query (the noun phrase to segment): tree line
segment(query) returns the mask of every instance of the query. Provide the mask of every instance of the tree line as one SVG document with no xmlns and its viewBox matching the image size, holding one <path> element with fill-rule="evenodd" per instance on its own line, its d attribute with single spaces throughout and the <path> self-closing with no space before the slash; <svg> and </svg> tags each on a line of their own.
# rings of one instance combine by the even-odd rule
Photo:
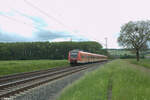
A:
<svg viewBox="0 0 150 100">
<path fill-rule="evenodd" d="M 70 50 L 77 49 L 82 50 L 88 52 L 94 53 L 107 55 L 108 54 L 106 50 L 102 49 L 102 45 L 97 42 L 89 41 L 87 42 L 25 42 L 7 43 L 0 43 L 0 60 L 24 60 L 41 59 L 67 59 L 68 55 L 68 53 Z"/>
</svg>

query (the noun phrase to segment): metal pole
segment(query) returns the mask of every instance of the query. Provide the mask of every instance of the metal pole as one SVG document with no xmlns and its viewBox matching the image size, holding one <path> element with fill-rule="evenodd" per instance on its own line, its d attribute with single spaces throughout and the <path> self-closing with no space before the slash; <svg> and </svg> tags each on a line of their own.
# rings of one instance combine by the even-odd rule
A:
<svg viewBox="0 0 150 100">
<path fill-rule="evenodd" d="M 105 43 L 106 47 L 106 51 L 107 49 L 107 37 L 105 37 L 106 45 Z"/>
</svg>

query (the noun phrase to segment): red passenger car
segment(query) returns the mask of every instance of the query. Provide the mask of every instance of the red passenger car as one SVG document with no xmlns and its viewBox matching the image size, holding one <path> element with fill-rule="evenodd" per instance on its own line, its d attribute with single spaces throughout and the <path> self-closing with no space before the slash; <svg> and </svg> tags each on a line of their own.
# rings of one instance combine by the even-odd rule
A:
<svg viewBox="0 0 150 100">
<path fill-rule="evenodd" d="M 68 59 L 70 63 L 70 64 L 74 64 L 87 63 L 97 62 L 102 61 L 106 61 L 107 60 L 107 56 L 102 55 L 98 54 L 91 53 L 85 52 L 78 50 L 71 50 L 69 53 Z"/>
</svg>

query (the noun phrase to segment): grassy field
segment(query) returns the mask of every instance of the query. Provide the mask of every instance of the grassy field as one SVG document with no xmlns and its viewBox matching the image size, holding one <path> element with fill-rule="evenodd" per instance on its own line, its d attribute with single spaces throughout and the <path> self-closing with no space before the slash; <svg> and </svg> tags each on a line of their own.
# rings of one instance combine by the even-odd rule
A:
<svg viewBox="0 0 150 100">
<path fill-rule="evenodd" d="M 138 66 L 130 64 L 129 62 L 121 60 L 115 60 L 105 65 L 99 69 L 86 75 L 76 82 L 65 89 L 64 90 L 58 100 L 107 100 L 107 95 L 109 88 L 108 90 L 109 85 L 112 85 L 112 99 L 110 100 L 150 100 L 149 97 L 150 99 L 150 75 L 149 71 L 144 72 L 138 68 Z"/>
<path fill-rule="evenodd" d="M 150 54 L 145 55 L 148 56 L 150 56 Z"/>
<path fill-rule="evenodd" d="M 109 54 L 112 55 L 116 55 L 121 56 L 126 54 L 130 55 L 134 55 L 131 51 L 127 50 L 113 49 L 115 50 L 111 49 L 113 50 L 109 49 L 108 50 Z"/>
<path fill-rule="evenodd" d="M 11 74 L 23 72 L 26 72 L 38 70 L 51 68 L 56 67 L 68 66 L 69 64 L 67 60 L 18 60 L 14 61 L 0 61 L 0 76 L 7 75 L 7 74 Z"/>
<path fill-rule="evenodd" d="M 129 59 L 131 60 L 127 60 L 129 61 L 133 64 L 141 65 L 141 66 L 145 67 L 150 68 L 150 59 L 140 59 L 140 61 L 138 62 L 134 59 Z"/>
</svg>

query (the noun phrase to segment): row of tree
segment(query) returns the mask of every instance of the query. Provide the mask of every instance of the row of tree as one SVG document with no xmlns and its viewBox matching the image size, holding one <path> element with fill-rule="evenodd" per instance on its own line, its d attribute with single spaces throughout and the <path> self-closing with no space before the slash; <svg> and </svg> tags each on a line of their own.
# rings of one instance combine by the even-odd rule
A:
<svg viewBox="0 0 150 100">
<path fill-rule="evenodd" d="M 67 59 L 69 50 L 78 49 L 88 52 L 96 53 L 101 54 L 107 54 L 106 50 L 102 49 L 102 47 L 99 43 L 95 42 L 91 41 L 93 42 L 26 42 L 8 43 L 0 43 L 0 60 L 19 60 L 36 59 Z"/>
</svg>

